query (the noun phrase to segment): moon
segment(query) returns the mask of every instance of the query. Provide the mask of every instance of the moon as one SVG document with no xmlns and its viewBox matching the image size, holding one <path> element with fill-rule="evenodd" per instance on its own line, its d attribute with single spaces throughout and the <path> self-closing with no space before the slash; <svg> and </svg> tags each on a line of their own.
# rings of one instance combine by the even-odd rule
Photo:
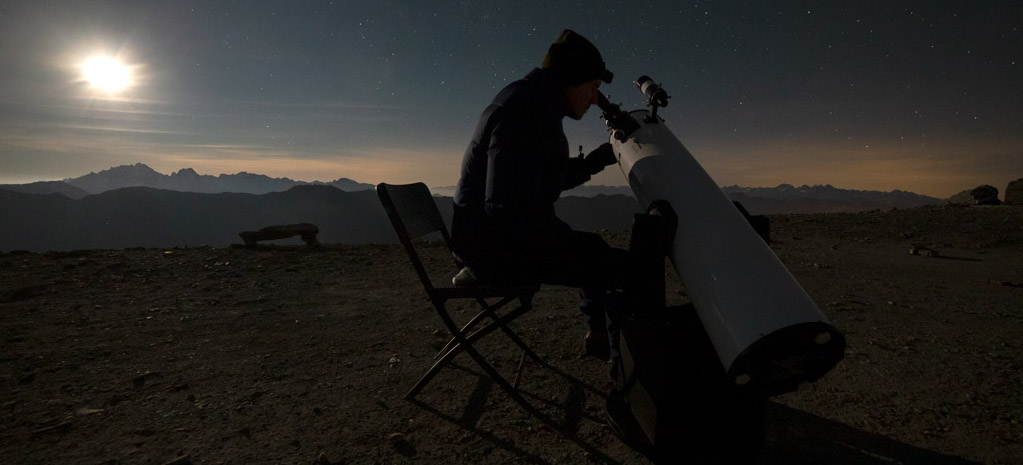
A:
<svg viewBox="0 0 1023 465">
<path fill-rule="evenodd" d="M 94 56 L 83 62 L 80 66 L 82 80 L 94 88 L 110 93 L 117 93 L 123 91 L 132 85 L 132 68 L 115 58 L 103 56 Z"/>
</svg>

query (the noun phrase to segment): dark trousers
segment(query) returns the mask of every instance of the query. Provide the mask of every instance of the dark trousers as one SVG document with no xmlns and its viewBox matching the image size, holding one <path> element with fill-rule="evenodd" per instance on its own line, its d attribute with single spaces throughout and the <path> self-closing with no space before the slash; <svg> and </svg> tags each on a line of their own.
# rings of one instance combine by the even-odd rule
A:
<svg viewBox="0 0 1023 465">
<path fill-rule="evenodd" d="M 541 243 L 486 247 L 486 261 L 470 264 L 484 281 L 511 283 L 535 283 L 578 287 L 581 291 L 581 310 L 590 331 L 608 331 L 612 358 L 617 358 L 619 328 L 625 313 L 645 313 L 663 311 L 665 303 L 664 258 L 667 254 L 675 234 L 677 219 L 669 204 L 663 202 L 653 202 L 646 213 L 635 215 L 628 250 L 610 247 L 598 234 L 571 230 Z"/>
<path fill-rule="evenodd" d="M 610 340 L 612 357 L 617 355 L 619 326 L 626 302 L 621 292 L 629 287 L 629 279 L 635 266 L 631 255 L 627 250 L 610 247 L 598 234 L 578 231 L 572 232 L 545 243 L 519 247 L 509 247 L 501 251 L 499 261 L 491 268 L 490 279 L 501 282 L 526 282 L 575 287 L 581 290 L 580 310 L 590 332 L 607 332 Z"/>
</svg>

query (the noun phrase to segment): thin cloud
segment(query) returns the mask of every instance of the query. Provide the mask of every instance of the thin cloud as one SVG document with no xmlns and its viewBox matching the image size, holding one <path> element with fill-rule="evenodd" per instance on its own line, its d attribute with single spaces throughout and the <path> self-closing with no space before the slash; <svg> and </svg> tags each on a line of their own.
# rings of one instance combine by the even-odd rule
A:
<svg viewBox="0 0 1023 465">
<path fill-rule="evenodd" d="M 353 150 L 346 153 L 318 154 L 314 157 L 283 151 L 268 150 L 264 147 L 221 145 L 192 146 L 188 152 L 174 153 L 162 153 L 151 166 L 173 171 L 188 167 L 202 173 L 235 173 L 241 171 L 284 177 L 304 181 L 329 181 L 344 177 L 367 183 L 389 182 L 398 183 L 408 183 L 422 181 L 435 186 L 453 185 L 457 178 L 461 156 L 445 150 L 431 150 L 417 151 L 401 148 L 389 149 Z"/>
<path fill-rule="evenodd" d="M 308 110 L 381 110 L 402 111 L 417 108 L 410 106 L 391 105 L 363 102 L 349 102 L 335 101 L 296 103 L 264 101 L 242 100 L 233 100 L 224 102 L 230 105 L 241 105 L 280 108 L 290 108 Z"/>
</svg>

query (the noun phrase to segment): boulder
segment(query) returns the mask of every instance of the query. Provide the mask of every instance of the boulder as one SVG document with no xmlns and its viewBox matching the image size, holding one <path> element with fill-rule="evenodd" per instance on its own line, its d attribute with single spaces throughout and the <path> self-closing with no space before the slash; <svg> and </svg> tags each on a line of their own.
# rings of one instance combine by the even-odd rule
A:
<svg viewBox="0 0 1023 465">
<path fill-rule="evenodd" d="M 983 185 L 976 188 L 958 193 L 949 199 L 949 203 L 953 205 L 997 205 L 1001 202 L 998 198 L 998 189 L 989 185 Z"/>
<path fill-rule="evenodd" d="M 1004 203 L 1008 204 L 1023 205 L 1023 178 L 1021 178 L 1010 182 L 1006 188 L 1004 196 Z"/>
<path fill-rule="evenodd" d="M 318 227 L 312 224 L 306 223 L 299 224 L 279 225 L 268 226 L 257 231 L 246 231 L 239 233 L 246 246 L 252 247 L 256 245 L 259 241 L 284 239 L 295 236 L 300 236 L 303 241 L 309 246 L 319 245 L 316 237 L 318 233 Z"/>
</svg>

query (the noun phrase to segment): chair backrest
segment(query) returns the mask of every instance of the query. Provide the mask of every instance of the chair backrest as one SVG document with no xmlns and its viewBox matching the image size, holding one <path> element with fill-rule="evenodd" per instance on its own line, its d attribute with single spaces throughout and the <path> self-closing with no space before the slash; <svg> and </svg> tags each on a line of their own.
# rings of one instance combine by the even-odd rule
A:
<svg viewBox="0 0 1023 465">
<path fill-rule="evenodd" d="M 439 233 L 450 254 L 451 242 L 444 221 L 428 188 L 423 182 L 401 185 L 381 183 L 377 185 L 377 193 L 401 243 L 405 248 L 419 277 L 431 298 L 434 297 L 434 286 L 413 241 L 434 233 Z"/>
</svg>

